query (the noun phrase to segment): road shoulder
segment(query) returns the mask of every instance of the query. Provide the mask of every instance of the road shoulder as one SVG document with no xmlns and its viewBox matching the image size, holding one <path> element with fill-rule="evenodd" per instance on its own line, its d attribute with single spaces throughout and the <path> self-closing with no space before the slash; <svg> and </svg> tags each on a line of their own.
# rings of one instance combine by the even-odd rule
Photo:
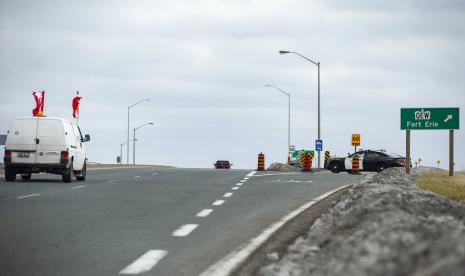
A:
<svg viewBox="0 0 465 276">
<path fill-rule="evenodd" d="M 293 243 L 296 239 L 305 234 L 314 222 L 331 208 L 335 206 L 341 197 L 351 186 L 348 186 L 315 203 L 300 214 L 288 222 L 284 225 L 270 237 L 268 241 L 261 246 L 234 272 L 230 275 L 238 276 L 257 275 L 261 267 L 273 260 L 273 256 L 277 253 L 280 257 L 285 253 L 289 245 Z"/>
</svg>

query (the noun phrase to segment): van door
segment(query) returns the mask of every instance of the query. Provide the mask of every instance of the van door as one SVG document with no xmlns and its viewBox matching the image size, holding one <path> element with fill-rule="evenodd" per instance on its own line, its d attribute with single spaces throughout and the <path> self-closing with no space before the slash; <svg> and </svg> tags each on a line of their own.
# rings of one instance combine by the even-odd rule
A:
<svg viewBox="0 0 465 276">
<path fill-rule="evenodd" d="M 64 123 L 65 131 L 65 136 L 67 148 L 69 152 L 69 156 L 75 156 L 76 154 L 77 149 L 76 140 L 76 136 L 72 125 L 70 122 L 66 122 Z"/>
<path fill-rule="evenodd" d="M 37 147 L 36 164 L 60 164 L 61 151 L 66 151 L 67 149 L 65 141 L 65 133 L 63 123 L 61 120 L 44 118 L 42 118 L 38 121 L 37 136 Z"/>
<path fill-rule="evenodd" d="M 85 156 L 85 152 L 82 140 L 82 135 L 80 130 L 78 126 L 74 124 L 72 124 L 76 139 L 75 138 L 76 144 L 76 151 L 74 160 L 74 169 L 77 170 L 82 170 L 82 167 L 84 162 Z"/>
<path fill-rule="evenodd" d="M 36 161 L 36 153 L 37 145 L 36 143 L 38 122 L 38 118 L 16 118 L 12 123 L 8 131 L 7 138 L 5 145 L 5 149 L 12 150 L 12 163 L 34 164 Z"/>
</svg>

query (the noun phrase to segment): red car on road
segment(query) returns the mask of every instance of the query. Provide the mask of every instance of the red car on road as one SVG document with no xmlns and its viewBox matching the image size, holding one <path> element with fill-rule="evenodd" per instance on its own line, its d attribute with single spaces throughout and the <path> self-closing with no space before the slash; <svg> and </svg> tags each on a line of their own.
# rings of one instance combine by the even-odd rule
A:
<svg viewBox="0 0 465 276">
<path fill-rule="evenodd" d="M 230 169 L 233 164 L 232 165 L 229 161 L 225 160 L 219 160 L 214 164 L 213 164 L 216 170 L 217 169 Z"/>
</svg>

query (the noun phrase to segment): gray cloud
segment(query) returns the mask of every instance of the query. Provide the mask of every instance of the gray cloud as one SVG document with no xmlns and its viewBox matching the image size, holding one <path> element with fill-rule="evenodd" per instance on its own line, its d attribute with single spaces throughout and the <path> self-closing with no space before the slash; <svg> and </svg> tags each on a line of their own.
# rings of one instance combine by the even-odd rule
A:
<svg viewBox="0 0 465 276">
<path fill-rule="evenodd" d="M 262 85 L 269 83 L 276 85 L 292 94 L 292 141 L 299 148 L 311 148 L 316 138 L 316 67 L 297 56 L 280 56 L 277 52 L 282 49 L 294 50 L 321 62 L 322 104 L 322 132 L 326 147 L 340 156 L 350 150 L 350 133 L 361 133 L 363 148 L 383 148 L 404 154 L 404 135 L 399 126 L 399 107 L 418 106 L 458 106 L 465 110 L 464 45 L 465 5 L 460 1 L 282 1 L 223 1 L 205 0 L 196 1 L 0 1 L 0 75 L 0 94 L 3 98 L 0 111 L 0 132 L 5 131 L 13 117 L 30 114 L 33 104 L 31 90 L 47 89 L 46 112 L 50 115 L 71 118 L 70 102 L 77 88 L 82 94 L 81 127 L 94 136 L 89 151 L 94 161 L 111 162 L 119 152 L 119 146 L 126 138 L 127 106 L 143 98 L 151 98 L 150 102 L 142 104 L 132 111 L 132 126 L 155 120 L 157 127 L 140 129 L 139 161 L 149 163 L 165 163 L 183 166 L 208 167 L 217 159 L 231 159 L 238 167 L 253 168 L 259 151 L 267 152 L 267 161 L 283 161 L 286 155 L 287 137 L 287 98 Z M 432 166 L 438 158 L 446 165 L 447 153 L 447 133 L 443 131 L 414 133 L 414 157 L 419 156 Z M 456 132 L 457 168 L 465 168 L 464 134 L 461 130 Z"/>
</svg>

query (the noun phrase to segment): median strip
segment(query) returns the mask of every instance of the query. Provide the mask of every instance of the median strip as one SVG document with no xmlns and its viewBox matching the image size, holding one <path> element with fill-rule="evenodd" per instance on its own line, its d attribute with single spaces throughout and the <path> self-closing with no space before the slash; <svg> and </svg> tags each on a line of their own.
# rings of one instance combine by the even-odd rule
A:
<svg viewBox="0 0 465 276">
<path fill-rule="evenodd" d="M 194 230 L 198 227 L 198 224 L 185 224 L 180 227 L 172 233 L 172 236 L 179 237 L 183 237 L 188 235 Z"/>
<path fill-rule="evenodd" d="M 168 254 L 168 252 L 164 250 L 150 250 L 136 260 L 128 266 L 119 272 L 121 274 L 131 275 L 135 275 L 147 272 L 151 270 L 156 264 Z"/>
</svg>

